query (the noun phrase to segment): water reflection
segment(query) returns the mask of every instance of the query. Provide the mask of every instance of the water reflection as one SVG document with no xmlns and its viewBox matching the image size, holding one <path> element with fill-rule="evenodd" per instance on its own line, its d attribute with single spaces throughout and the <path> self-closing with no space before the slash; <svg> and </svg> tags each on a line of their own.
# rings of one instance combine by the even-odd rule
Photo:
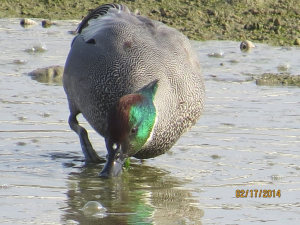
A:
<svg viewBox="0 0 300 225">
<path fill-rule="evenodd" d="M 90 224 L 94 223 L 101 224 L 184 224 L 188 223 L 197 224 L 202 224 L 200 220 L 203 216 L 205 212 L 192 204 L 198 203 L 193 197 L 191 192 L 182 188 L 187 182 L 177 179 L 169 175 L 169 172 L 140 164 L 134 164 L 130 167 L 129 171 L 125 171 L 120 177 L 115 177 L 111 179 L 101 179 L 94 175 L 101 171 L 102 165 L 93 165 L 82 168 L 79 172 L 70 174 L 68 178 L 68 190 L 66 194 L 68 198 L 67 203 L 68 207 L 64 209 L 64 213 L 62 220 L 66 223 Z M 88 201 L 97 201 L 107 210 L 103 217 L 97 215 L 92 216 L 84 213 L 82 209 Z"/>
</svg>

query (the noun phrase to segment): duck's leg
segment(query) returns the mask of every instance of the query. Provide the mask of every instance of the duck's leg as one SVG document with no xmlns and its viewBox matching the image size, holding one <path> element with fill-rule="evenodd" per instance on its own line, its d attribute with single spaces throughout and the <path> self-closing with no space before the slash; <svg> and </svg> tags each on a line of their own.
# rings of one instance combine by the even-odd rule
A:
<svg viewBox="0 0 300 225">
<path fill-rule="evenodd" d="M 88 136 L 86 129 L 79 125 L 78 121 L 76 117 L 79 113 L 71 113 L 68 121 L 71 128 L 74 131 L 78 134 L 80 141 L 83 153 L 85 157 L 85 161 L 88 163 L 102 163 L 106 162 L 106 160 L 99 157 L 95 150 L 93 148 Z"/>
</svg>

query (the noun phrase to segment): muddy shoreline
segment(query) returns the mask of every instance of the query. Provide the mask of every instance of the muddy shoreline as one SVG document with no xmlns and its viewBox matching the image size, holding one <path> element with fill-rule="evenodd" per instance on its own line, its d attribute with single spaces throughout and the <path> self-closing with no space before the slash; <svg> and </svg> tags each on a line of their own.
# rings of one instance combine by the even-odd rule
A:
<svg viewBox="0 0 300 225">
<path fill-rule="evenodd" d="M 115 3 L 125 3 L 133 11 L 138 12 L 153 19 L 161 21 L 181 31 L 191 39 L 202 41 L 207 40 L 230 40 L 241 41 L 247 39 L 256 42 L 265 43 L 273 45 L 282 45 L 287 46 L 300 45 L 300 26 L 299 22 L 300 16 L 300 6 L 296 0 L 225 0 L 196 0 L 192 1 L 182 0 L 168 1 L 170 0 L 156 0 L 144 1 L 140 0 L 128 1 L 122 1 L 116 0 Z M 20 1 L 4 0 L 0 6 L 0 18 L 40 18 L 54 20 L 63 20 L 68 19 L 81 20 L 86 15 L 88 11 L 98 6 L 109 2 L 101 0 L 91 0 L 87 1 L 71 0 L 24 0 Z"/>
</svg>

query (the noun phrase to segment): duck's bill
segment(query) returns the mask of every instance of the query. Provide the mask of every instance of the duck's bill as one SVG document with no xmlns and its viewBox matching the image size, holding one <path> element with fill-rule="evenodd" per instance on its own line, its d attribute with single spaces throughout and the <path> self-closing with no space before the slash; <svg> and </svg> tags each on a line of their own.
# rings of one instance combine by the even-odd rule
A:
<svg viewBox="0 0 300 225">
<path fill-rule="evenodd" d="M 99 175 L 101 177 L 106 178 L 113 177 L 117 176 L 121 174 L 123 170 L 123 165 L 126 159 L 127 158 L 124 158 L 120 152 L 114 153 L 116 152 L 110 152 L 107 157 L 107 161 Z M 118 154 L 117 156 L 115 155 Z"/>
</svg>

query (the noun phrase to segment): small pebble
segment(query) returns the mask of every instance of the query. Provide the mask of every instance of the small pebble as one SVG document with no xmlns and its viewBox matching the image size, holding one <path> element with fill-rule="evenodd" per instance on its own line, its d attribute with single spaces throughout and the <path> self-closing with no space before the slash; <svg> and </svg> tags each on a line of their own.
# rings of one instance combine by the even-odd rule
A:
<svg viewBox="0 0 300 225">
<path fill-rule="evenodd" d="M 232 59 L 228 61 L 231 63 L 236 63 L 240 62 L 236 59 Z"/>
<path fill-rule="evenodd" d="M 42 27 L 45 28 L 51 27 L 53 24 L 54 23 L 50 20 L 43 20 L 42 23 Z"/>
<path fill-rule="evenodd" d="M 251 41 L 245 40 L 246 41 L 242 41 L 240 45 L 240 48 L 242 52 L 250 52 L 255 46 Z"/>
<path fill-rule="evenodd" d="M 211 155 L 211 158 L 214 159 L 220 159 L 222 157 L 218 155 Z"/>
<path fill-rule="evenodd" d="M 10 188 L 10 185 L 6 183 L 0 183 L 0 189 L 5 189 Z"/>
<path fill-rule="evenodd" d="M 279 180 L 283 178 L 283 176 L 278 174 L 274 174 L 276 175 L 272 175 L 271 178 L 273 180 Z"/>
<path fill-rule="evenodd" d="M 65 223 L 65 225 L 76 225 L 80 224 L 80 223 L 74 220 L 68 219 L 70 220 L 66 220 Z"/>
<path fill-rule="evenodd" d="M 27 63 L 27 60 L 23 59 L 18 59 L 20 60 L 14 60 L 13 63 L 16 64 L 23 64 Z"/>
<path fill-rule="evenodd" d="M 42 116 L 45 117 L 50 117 L 51 115 L 51 113 L 43 113 Z"/>
<path fill-rule="evenodd" d="M 226 55 L 225 54 L 222 50 L 220 50 L 216 52 L 208 53 L 208 55 L 209 57 L 222 58 Z"/>
<path fill-rule="evenodd" d="M 27 27 L 37 25 L 38 23 L 30 19 L 25 18 L 20 21 L 20 25 L 23 27 Z"/>
<path fill-rule="evenodd" d="M 20 117 L 19 115 L 18 120 L 23 121 L 27 119 L 27 117 L 21 116 Z"/>
<path fill-rule="evenodd" d="M 17 142 L 16 144 L 19 146 L 25 146 L 27 144 L 24 142 Z"/>
<path fill-rule="evenodd" d="M 286 62 L 288 63 L 283 63 L 277 66 L 277 70 L 280 71 L 286 71 L 290 69 L 290 63 Z"/>
<path fill-rule="evenodd" d="M 293 49 L 289 46 L 284 46 L 280 49 L 288 51 L 292 50 Z M 300 43 L 300 38 L 299 40 L 299 45 Z"/>
<path fill-rule="evenodd" d="M 41 42 L 40 43 L 34 44 L 29 45 L 28 48 L 24 49 L 25 52 L 44 52 L 48 50 L 46 44 L 45 44 Z"/>
<path fill-rule="evenodd" d="M 39 141 L 38 139 L 32 139 L 31 142 L 36 143 L 40 142 Z"/>
<path fill-rule="evenodd" d="M 296 166 L 295 168 L 296 170 L 300 170 L 300 166 Z"/>
</svg>

